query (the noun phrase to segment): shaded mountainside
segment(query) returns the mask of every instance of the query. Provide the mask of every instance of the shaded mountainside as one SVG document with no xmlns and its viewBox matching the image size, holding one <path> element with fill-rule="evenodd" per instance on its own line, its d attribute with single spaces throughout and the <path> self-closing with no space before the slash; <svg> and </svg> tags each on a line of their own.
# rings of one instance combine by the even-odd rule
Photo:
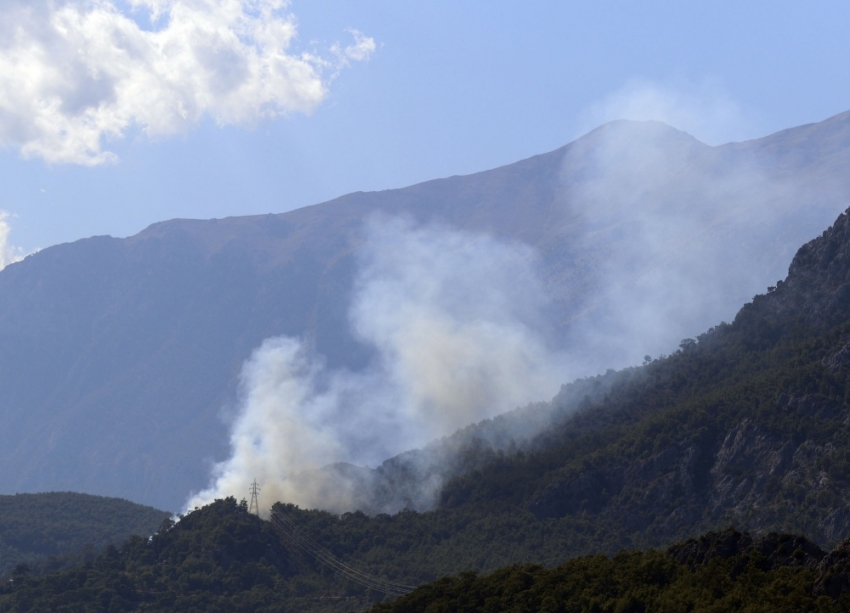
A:
<svg viewBox="0 0 850 613">
<path fill-rule="evenodd" d="M 76 563 L 84 552 L 90 556 L 108 544 L 119 544 L 134 534 L 146 536 L 154 533 L 168 517 L 168 513 L 119 499 L 66 492 L 0 496 L 0 575 L 8 573 L 19 564 L 34 566 L 38 563 L 44 570 L 64 564 Z"/>
<path fill-rule="evenodd" d="M 377 613 L 411 613 L 437 611 L 448 613 L 466 613 L 504 611 L 536 613 L 657 611 L 661 612 L 768 611 L 775 612 L 846 611 L 850 604 L 847 569 L 839 560 L 850 545 L 850 540 L 828 555 L 802 537 L 775 533 L 756 540 L 732 529 L 671 547 L 666 554 L 658 551 L 624 551 L 611 558 L 599 555 L 575 559 L 551 570 L 538 566 L 512 566 L 482 577 L 472 573 L 446 578 L 421 587 L 391 603 L 378 605 L 371 610 Z"/>
<path fill-rule="evenodd" d="M 386 461 L 363 487 L 362 510 L 378 512 L 387 494 L 408 494 L 404 502 L 410 509 L 429 508 L 427 483 L 458 477 L 441 492 L 443 506 L 492 499 L 491 491 L 509 490 L 511 499 L 541 519 L 591 513 L 618 524 L 622 533 L 654 535 L 638 544 L 657 544 L 659 536 L 683 538 L 692 525 L 706 530 L 724 521 L 739 522 L 751 529 L 784 528 L 804 531 L 822 542 L 834 543 L 850 533 L 849 479 L 850 445 L 845 380 L 850 368 L 850 224 L 845 213 L 821 237 L 801 247 L 791 265 L 787 279 L 742 308 L 732 326 L 724 324 L 695 339 L 687 339 L 672 358 L 567 384 L 551 403 L 530 406 L 468 428 L 421 450 Z M 520 473 L 513 488 L 495 483 L 504 480 L 504 467 L 486 467 L 494 461 Z M 518 450 L 535 452 L 520 465 L 513 459 L 503 459 Z M 535 438 L 546 423 L 562 424 Z M 582 442 L 588 455 L 575 449 Z M 654 431 L 652 442 L 643 438 Z"/>
<path fill-rule="evenodd" d="M 284 214 L 202 221 L 176 220 L 160 223 L 131 238 L 96 237 L 44 250 L 0 271 L 0 446 L 0 491 L 78 490 L 125 497 L 164 508 L 178 509 L 189 492 L 207 484 L 210 462 L 226 457 L 227 431 L 222 415 L 232 413 L 241 364 L 265 338 L 282 334 L 305 338 L 330 367 L 360 368 L 369 360 L 371 349 L 360 344 L 349 330 L 348 309 L 365 220 L 375 211 L 524 243 L 538 250 L 544 283 L 552 296 L 557 329 L 551 338 L 569 347 L 587 347 L 586 326 L 592 320 L 602 333 L 585 361 L 590 368 L 637 363 L 642 356 L 731 315 L 743 301 L 781 275 L 795 248 L 834 218 L 847 187 L 846 163 L 850 154 L 850 114 L 749 142 L 711 148 L 660 123 L 613 122 L 561 149 L 491 171 L 433 181 L 399 190 L 356 194 Z M 643 304 L 646 310 L 662 294 L 665 326 L 652 335 L 622 325 L 618 304 Z M 664 271 L 674 292 L 645 295 L 653 271 Z M 698 268 L 719 258 L 718 270 Z M 640 343 L 627 341 L 639 331 L 645 338 Z M 699 271 L 698 283 L 684 283 Z"/>
<path fill-rule="evenodd" d="M 844 261 L 849 216 L 843 214 L 825 234 L 800 250 L 786 282 L 742 308 L 733 323 L 720 325 L 695 339 L 683 341 L 680 351 L 642 367 L 583 381 L 585 388 L 599 387 L 599 394 L 587 394 L 577 412 L 565 414 L 544 433 L 517 452 L 499 448 L 484 436 L 465 448 L 468 473 L 453 477 L 441 490 L 439 508 L 427 513 L 408 512 L 371 518 L 361 513 L 341 515 L 279 507 L 313 539 L 343 558 L 370 565 L 392 560 L 400 581 L 419 581 L 467 569 L 486 571 L 514 563 L 532 561 L 551 566 L 578 555 L 602 552 L 611 555 L 622 549 L 665 546 L 696 533 L 733 525 L 760 534 L 775 531 L 803 533 L 828 548 L 850 536 L 850 410 L 846 345 L 850 340 L 850 309 L 842 300 L 822 301 L 822 311 L 792 310 L 787 304 L 807 304 L 806 296 L 841 296 L 850 282 L 850 260 Z M 556 411 L 558 399 L 541 411 Z"/>
</svg>

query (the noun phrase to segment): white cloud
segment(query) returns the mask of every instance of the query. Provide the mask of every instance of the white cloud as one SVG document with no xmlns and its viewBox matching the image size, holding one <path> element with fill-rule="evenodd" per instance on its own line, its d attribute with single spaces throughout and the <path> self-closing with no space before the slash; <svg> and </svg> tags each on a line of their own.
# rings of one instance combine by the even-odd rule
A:
<svg viewBox="0 0 850 613">
<path fill-rule="evenodd" d="M 753 126 L 740 107 L 715 81 L 706 80 L 696 85 L 668 86 L 641 79 L 633 79 L 623 87 L 587 109 L 581 116 L 580 127 L 582 134 L 608 121 L 623 119 L 640 121 L 657 120 L 684 131 L 709 144 L 718 144 L 748 137 L 753 133 Z"/>
<path fill-rule="evenodd" d="M 95 165 L 116 159 L 106 148 L 110 139 L 120 138 L 132 126 L 138 126 L 151 138 L 183 132 L 205 116 L 221 124 L 245 125 L 295 112 L 309 113 L 325 98 L 329 81 L 344 65 L 368 59 L 375 47 L 373 40 L 352 29 L 353 45 L 343 48 L 338 44 L 331 47 L 334 62 L 312 53 L 294 53 L 289 50 L 297 34 L 296 19 L 286 11 L 287 0 L 129 0 L 133 11 L 129 16 L 108 0 L 19 3 L 0 0 L 0 144 L 19 148 L 25 157 L 40 157 L 49 162 Z M 146 13 L 154 27 L 144 28 L 131 17 Z"/>
<path fill-rule="evenodd" d="M 11 232 L 11 227 L 8 221 L 10 214 L 6 211 L 0 210 L 0 271 L 8 265 L 23 259 L 23 253 L 21 249 L 13 246 L 9 243 L 9 236 Z"/>
<path fill-rule="evenodd" d="M 354 44 L 344 47 L 337 43 L 332 46 L 331 50 L 338 59 L 340 66 L 348 66 L 351 61 L 367 61 L 376 50 L 375 40 L 354 29 L 349 29 L 348 31 L 354 39 Z"/>
</svg>

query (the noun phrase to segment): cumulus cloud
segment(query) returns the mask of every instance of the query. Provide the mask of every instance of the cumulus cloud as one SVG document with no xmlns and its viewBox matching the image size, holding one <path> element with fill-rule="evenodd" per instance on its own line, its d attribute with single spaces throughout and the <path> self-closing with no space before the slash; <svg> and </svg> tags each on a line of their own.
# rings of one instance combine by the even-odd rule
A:
<svg viewBox="0 0 850 613">
<path fill-rule="evenodd" d="M 403 219 L 372 219 L 359 258 L 359 270 L 349 316 L 358 338 L 376 349 L 377 360 L 362 372 L 330 371 L 299 340 L 282 337 L 267 340 L 243 367 L 241 411 L 231 430 L 231 458 L 215 467 L 212 487 L 189 500 L 189 509 L 225 495 L 244 497 L 247 485 L 256 477 L 263 484 L 266 503 L 279 500 L 339 511 L 349 510 L 356 480 L 338 479 L 319 470 L 337 461 L 372 466 L 402 451 L 417 447 L 474 421 L 490 417 L 528 402 L 552 397 L 565 375 L 562 357 L 547 347 L 541 325 L 547 299 L 539 281 L 535 253 L 526 246 L 436 226 L 418 226 Z"/>
<path fill-rule="evenodd" d="M 10 214 L 6 211 L 0 210 L 0 271 L 12 263 L 19 261 L 23 259 L 23 251 L 19 248 L 12 246 L 9 241 L 9 237 L 11 232 L 11 227 L 9 222 Z"/>
<path fill-rule="evenodd" d="M 135 125 L 152 138 L 171 135 L 185 130 L 205 116 L 222 125 L 243 125 L 296 112 L 310 113 L 325 99 L 329 82 L 344 65 L 368 59 L 375 48 L 375 41 L 352 29 L 353 45 L 333 45 L 330 60 L 314 53 L 290 51 L 298 30 L 295 17 L 287 12 L 287 0 L 130 0 L 131 12 L 123 12 L 110 0 L 20 2 L 5 0 L 0 7 L 0 144 L 19 148 L 24 157 L 39 157 L 51 162 L 93 165 L 115 160 L 115 155 L 105 147 Z M 151 27 L 139 25 L 146 16 Z"/>
<path fill-rule="evenodd" d="M 582 133 L 606 122 L 621 119 L 640 121 L 653 120 L 660 121 L 684 131 L 709 144 L 717 144 L 741 139 L 752 133 L 752 122 L 745 114 L 738 103 L 730 97 L 716 81 L 707 79 L 697 84 L 687 84 L 679 87 L 660 84 L 644 79 L 636 78 L 631 80 L 621 88 L 585 110 L 580 118 L 580 127 Z"/>
</svg>

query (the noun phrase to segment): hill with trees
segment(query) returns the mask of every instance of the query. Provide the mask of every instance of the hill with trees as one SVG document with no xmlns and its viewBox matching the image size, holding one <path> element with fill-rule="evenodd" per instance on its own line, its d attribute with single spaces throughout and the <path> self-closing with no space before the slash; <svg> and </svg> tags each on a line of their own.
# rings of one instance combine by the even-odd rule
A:
<svg viewBox="0 0 850 613">
<path fill-rule="evenodd" d="M 731 529 L 669 547 L 668 551 L 622 551 L 612 557 L 599 555 L 577 558 L 550 570 L 537 565 L 515 565 L 482 577 L 470 572 L 425 585 L 391 603 L 376 605 L 372 613 L 423 613 L 437 611 L 448 613 L 488 613 L 496 611 L 523 613 L 596 612 L 750 612 L 763 611 L 796 613 L 806 611 L 831 612 L 846 611 L 850 604 L 850 592 L 846 589 L 849 541 L 828 555 L 802 537 L 772 533 L 759 540 Z"/>
<path fill-rule="evenodd" d="M 828 553 L 801 536 L 772 533 L 760 538 L 729 529 L 676 544 L 666 550 L 622 551 L 611 557 L 599 554 L 575 558 L 549 570 L 538 564 L 516 564 L 482 576 L 472 570 L 421 586 L 371 609 L 374 613 L 540 611 L 554 612 L 689 611 L 716 611 L 839 612 L 850 606 L 850 539 Z M 111 546 L 79 567 L 37 577 L 17 569 L 0 589 L 0 611 L 153 612 L 189 611 L 222 612 L 320 611 L 325 612 L 359 610 L 382 598 L 381 594 L 332 574 L 313 560 L 305 558 L 273 525 L 247 512 L 246 505 L 227 498 L 191 513 L 174 526 L 165 525 L 150 539 L 134 537 L 118 548 Z M 385 565 L 380 575 L 392 575 L 392 564 Z"/>
<path fill-rule="evenodd" d="M 78 563 L 86 557 L 92 557 L 108 544 L 120 544 L 133 534 L 145 536 L 152 535 L 169 516 L 166 512 L 119 499 L 67 492 L 0 496 L 0 575 L 7 574 L 20 565 L 19 571 L 33 572 L 36 568 L 42 572 Z"/>
</svg>

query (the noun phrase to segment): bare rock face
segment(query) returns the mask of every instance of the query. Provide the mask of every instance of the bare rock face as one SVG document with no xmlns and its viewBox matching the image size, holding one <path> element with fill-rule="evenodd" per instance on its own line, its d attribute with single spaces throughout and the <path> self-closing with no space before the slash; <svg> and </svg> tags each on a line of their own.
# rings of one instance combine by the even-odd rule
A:
<svg viewBox="0 0 850 613">
<path fill-rule="evenodd" d="M 834 544 L 850 535 L 850 503 L 846 495 L 850 484 L 831 474 L 827 467 L 843 462 L 844 448 L 831 443 L 821 444 L 805 438 L 780 436 L 748 417 L 732 427 L 715 446 L 684 440 L 645 458 L 604 468 L 596 468 L 550 482 L 530 499 L 525 507 L 540 519 L 586 514 L 599 516 L 629 532 L 651 535 L 648 544 L 663 536 L 674 537 L 724 524 L 744 525 L 748 530 L 765 533 L 795 517 L 802 530 L 817 542 Z M 843 414 L 807 395 L 786 396 L 776 410 L 796 414 L 804 419 L 841 418 Z"/>
<path fill-rule="evenodd" d="M 766 482 L 771 478 L 783 473 L 791 461 L 794 451 L 793 444 L 766 433 L 749 420 L 745 420 L 727 435 L 715 458 L 714 464 L 711 470 L 712 484 L 710 503 L 714 515 L 722 515 L 727 508 L 738 506 L 753 505 L 764 490 Z"/>
<path fill-rule="evenodd" d="M 826 595 L 836 599 L 843 594 L 850 593 L 850 539 L 843 542 L 821 560 L 817 568 L 819 575 L 816 581 L 814 591 L 816 595 Z"/>
<path fill-rule="evenodd" d="M 760 538 L 730 528 L 720 532 L 710 532 L 696 539 L 691 539 L 668 548 L 667 553 L 681 563 L 692 568 L 707 564 L 714 558 L 728 559 L 738 556 L 741 570 L 749 564 L 754 564 L 763 571 L 771 571 L 783 567 L 812 569 L 817 571 L 813 591 L 815 596 L 827 596 L 835 600 L 844 594 L 850 594 L 850 539 L 845 540 L 828 553 L 804 537 L 796 535 L 772 533 Z"/>
</svg>

